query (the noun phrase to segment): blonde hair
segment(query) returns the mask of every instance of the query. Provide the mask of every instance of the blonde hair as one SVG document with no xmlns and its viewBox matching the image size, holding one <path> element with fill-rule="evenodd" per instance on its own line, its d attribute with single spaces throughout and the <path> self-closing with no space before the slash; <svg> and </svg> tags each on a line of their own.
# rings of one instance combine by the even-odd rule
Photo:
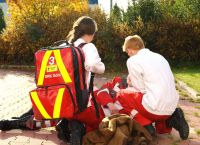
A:
<svg viewBox="0 0 200 145">
<path fill-rule="evenodd" d="M 132 35 L 134 36 L 129 36 L 125 38 L 125 41 L 123 45 L 123 49 L 124 53 L 127 49 L 129 49 L 139 50 L 145 47 L 144 44 L 144 43 L 140 36 L 136 35 Z"/>
</svg>

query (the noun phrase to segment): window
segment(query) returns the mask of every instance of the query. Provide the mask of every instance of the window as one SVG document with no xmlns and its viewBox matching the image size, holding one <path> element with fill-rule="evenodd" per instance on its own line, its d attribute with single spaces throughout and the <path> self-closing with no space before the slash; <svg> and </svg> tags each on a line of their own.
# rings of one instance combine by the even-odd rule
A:
<svg viewBox="0 0 200 145">
<path fill-rule="evenodd" d="M 89 0 L 89 4 L 98 4 L 98 0 Z"/>
<path fill-rule="evenodd" d="M 6 0 L 0 0 L 0 3 L 6 3 Z"/>
</svg>

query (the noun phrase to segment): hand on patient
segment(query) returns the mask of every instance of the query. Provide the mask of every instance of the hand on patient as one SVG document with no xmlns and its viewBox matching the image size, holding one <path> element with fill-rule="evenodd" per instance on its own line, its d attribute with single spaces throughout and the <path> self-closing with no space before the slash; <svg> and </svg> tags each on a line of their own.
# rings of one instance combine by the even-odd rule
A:
<svg viewBox="0 0 200 145">
<path fill-rule="evenodd" d="M 127 83 L 129 87 L 132 87 L 130 76 L 128 74 L 127 79 Z"/>
<path fill-rule="evenodd" d="M 130 94 L 135 93 L 134 89 L 131 87 L 129 87 L 125 89 L 120 89 L 119 93 L 118 91 L 116 97 L 117 99 L 118 97 L 123 95 L 126 94 Z"/>
<path fill-rule="evenodd" d="M 115 114 L 119 112 L 118 108 L 112 103 L 108 103 L 107 105 L 111 113 L 111 114 Z"/>
</svg>

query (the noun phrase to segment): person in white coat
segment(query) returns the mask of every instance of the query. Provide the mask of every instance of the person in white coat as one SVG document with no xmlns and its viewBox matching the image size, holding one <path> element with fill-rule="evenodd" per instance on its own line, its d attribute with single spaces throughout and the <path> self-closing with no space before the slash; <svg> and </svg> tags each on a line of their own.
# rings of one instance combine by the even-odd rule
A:
<svg viewBox="0 0 200 145">
<path fill-rule="evenodd" d="M 100 57 L 98 51 L 96 47 L 92 42 L 97 31 L 98 30 L 96 22 L 91 18 L 87 16 L 83 16 L 79 18 L 74 22 L 72 29 L 69 33 L 67 37 L 68 42 L 77 47 L 82 46 L 81 48 L 84 54 L 85 59 L 84 63 L 86 72 L 86 83 L 89 88 L 90 78 L 91 73 L 100 74 L 104 73 L 105 69 L 105 66 Z M 71 143 L 76 145 L 81 144 L 81 138 L 83 134 L 83 125 L 79 122 L 83 122 L 86 121 L 87 123 L 88 118 L 93 119 L 97 119 L 92 116 L 89 116 L 92 114 L 88 114 L 88 109 L 89 111 L 91 106 L 92 105 L 88 104 L 88 108 L 81 112 L 75 115 L 74 114 L 74 119 L 78 121 L 69 121 L 69 126 L 72 127 L 71 130 Z M 60 127 L 61 131 L 59 132 L 64 132 L 65 135 L 66 133 L 64 130 L 66 129 L 61 126 Z M 89 102 L 91 102 L 91 98 L 89 98 Z M 58 125 L 57 128 L 59 127 Z"/>
<path fill-rule="evenodd" d="M 85 63 L 84 61 L 86 72 L 86 79 L 88 83 L 89 81 L 89 76 L 90 72 L 97 73 L 95 74 L 100 74 L 104 73 L 105 69 L 105 66 L 103 62 L 102 62 L 97 49 L 95 45 L 92 42 L 97 31 L 98 30 L 96 22 L 91 18 L 87 16 L 83 16 L 79 18 L 78 18 L 73 25 L 73 27 L 71 31 L 69 33 L 67 37 L 68 42 L 73 44 L 77 47 L 81 45 L 81 44 L 85 44 L 82 48 L 85 58 Z"/>
<path fill-rule="evenodd" d="M 73 145 L 77 145 L 81 144 L 81 141 L 84 126 L 80 121 L 86 120 L 90 117 L 88 113 L 87 114 L 87 110 L 91 110 L 89 106 L 87 109 L 80 114 L 76 114 L 74 118 L 74 119 L 78 121 L 69 121 L 69 122 L 64 119 L 59 122 L 59 124 L 57 120 L 51 120 L 37 121 L 32 118 L 34 118 L 32 109 L 28 111 L 28 112 L 17 118 L 17 120 L 4 120 L 0 121 L 0 130 L 7 131 L 5 130 L 16 129 L 30 129 L 32 130 L 46 127 L 55 126 L 57 125 L 56 129 L 58 130 L 58 137 L 63 140 L 68 141 Z M 98 74 L 102 74 L 105 70 L 105 66 L 103 62 L 102 62 L 97 49 L 93 43 L 91 43 L 98 29 L 97 30 L 97 25 L 95 21 L 91 18 L 87 16 L 82 16 L 75 21 L 72 28 L 67 37 L 67 41 L 77 47 L 83 44 L 81 48 L 84 54 L 85 61 L 84 62 L 86 72 L 86 76 L 87 86 L 89 86 L 90 74 L 92 72 Z M 59 46 L 64 46 L 68 44 L 63 43 Z M 92 118 L 90 119 L 94 119 L 96 118 Z"/>
<path fill-rule="evenodd" d="M 159 133 L 170 133 L 172 127 L 178 130 L 181 138 L 183 139 L 187 139 L 189 134 L 189 127 L 184 117 L 183 111 L 179 108 L 176 108 L 178 104 L 179 97 L 176 91 L 174 78 L 172 72 L 168 63 L 166 59 L 161 55 L 153 52 L 146 48 L 145 47 L 143 41 L 140 36 L 136 35 L 132 36 L 128 36 L 125 40 L 123 47 L 123 51 L 127 53 L 129 57 L 127 61 L 128 74 L 127 81 L 130 87 L 127 89 L 120 91 L 119 100 L 129 103 L 132 102 L 132 109 L 130 115 L 137 120 L 144 126 L 149 127 L 149 126 L 153 127 L 151 124 L 155 122 L 156 131 Z M 125 95 L 131 92 L 141 92 L 142 95 L 140 97 L 132 95 Z"/>
</svg>

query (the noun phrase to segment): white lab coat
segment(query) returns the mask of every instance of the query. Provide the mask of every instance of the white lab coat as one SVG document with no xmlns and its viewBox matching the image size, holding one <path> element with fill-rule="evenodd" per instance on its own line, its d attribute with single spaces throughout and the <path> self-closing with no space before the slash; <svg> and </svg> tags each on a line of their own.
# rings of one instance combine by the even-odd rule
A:
<svg viewBox="0 0 200 145">
<path fill-rule="evenodd" d="M 131 56 L 127 61 L 127 65 L 129 74 L 128 78 L 129 77 L 131 81 L 132 89 L 137 92 L 141 92 L 144 94 L 142 102 L 142 104 L 147 111 L 153 114 L 160 115 L 171 115 L 174 111 L 177 106 L 179 98 L 175 88 L 175 83 L 173 75 L 169 65 L 166 59 L 162 56 L 149 50 L 149 49 L 144 48 L 140 50 L 139 50 L 137 54 L 133 56 Z"/>
</svg>

